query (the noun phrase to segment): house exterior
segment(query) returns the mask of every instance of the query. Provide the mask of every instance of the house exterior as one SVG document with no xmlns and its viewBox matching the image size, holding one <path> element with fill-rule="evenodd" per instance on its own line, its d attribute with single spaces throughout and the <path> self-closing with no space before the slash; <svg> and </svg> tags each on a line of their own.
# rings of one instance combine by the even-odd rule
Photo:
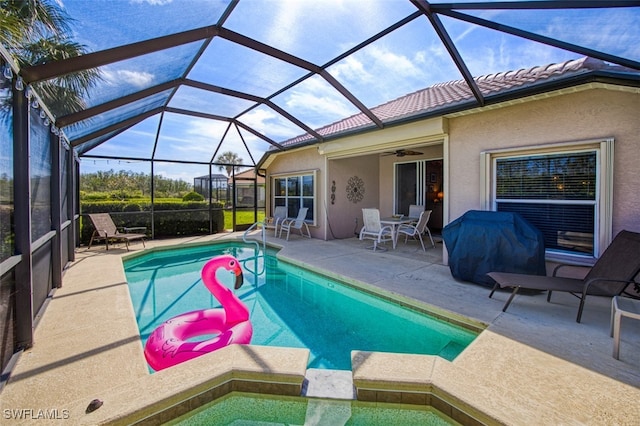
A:
<svg viewBox="0 0 640 426">
<path fill-rule="evenodd" d="M 236 204 L 240 205 L 253 206 L 255 194 L 253 190 L 257 191 L 257 204 L 258 208 L 264 208 L 265 202 L 265 180 L 264 176 L 256 175 L 255 169 L 249 169 L 229 177 L 223 174 L 217 174 L 198 176 L 193 179 L 194 191 L 202 195 L 207 199 L 211 198 L 218 202 L 225 202 L 229 203 L 231 201 L 229 189 L 233 187 L 235 181 L 235 196 Z M 212 194 L 209 198 L 209 190 Z"/>
<path fill-rule="evenodd" d="M 265 205 L 265 177 L 255 173 L 255 169 L 248 169 L 233 176 L 227 179 L 228 187 L 233 187 L 235 181 L 235 200 L 238 205 L 248 207 L 253 207 L 255 203 L 258 208 L 264 209 Z"/>
<path fill-rule="evenodd" d="M 473 94 L 462 80 L 442 83 L 408 95 L 372 109 L 379 116 L 383 116 L 385 127 L 379 130 L 357 115 L 317 130 L 323 141 L 304 135 L 282 143 L 288 150 L 268 152 L 259 162 L 267 177 L 267 214 L 277 205 L 288 205 L 290 213 L 302 205 L 311 208 L 307 219 L 314 238 L 335 239 L 354 237 L 362 225 L 362 207 L 378 207 L 382 216 L 407 212 L 409 204 L 420 204 L 433 211 L 429 227 L 436 230 L 470 210 L 517 211 L 544 232 L 548 258 L 589 264 L 594 261 L 618 232 L 624 229 L 640 231 L 640 114 L 640 72 L 588 58 L 561 63 L 479 77 L 475 80 L 485 97 L 485 104 L 479 107 L 473 100 Z"/>
</svg>

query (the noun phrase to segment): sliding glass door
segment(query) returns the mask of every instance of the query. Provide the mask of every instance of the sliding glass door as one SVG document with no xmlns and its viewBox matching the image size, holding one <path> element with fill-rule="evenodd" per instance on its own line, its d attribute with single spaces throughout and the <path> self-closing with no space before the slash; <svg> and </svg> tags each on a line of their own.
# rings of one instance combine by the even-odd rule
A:
<svg viewBox="0 0 640 426">
<path fill-rule="evenodd" d="M 433 229 L 442 229 L 442 202 L 444 195 L 442 186 L 443 176 L 442 160 L 422 160 L 399 163 L 395 163 L 394 213 L 407 215 L 411 204 L 424 205 L 426 210 L 433 210 L 432 215 L 428 226 Z"/>
</svg>

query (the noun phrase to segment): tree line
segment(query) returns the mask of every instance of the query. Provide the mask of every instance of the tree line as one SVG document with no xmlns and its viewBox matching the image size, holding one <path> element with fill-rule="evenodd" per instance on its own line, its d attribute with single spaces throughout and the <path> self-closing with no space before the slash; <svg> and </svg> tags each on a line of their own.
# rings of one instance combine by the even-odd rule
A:
<svg viewBox="0 0 640 426">
<path fill-rule="evenodd" d="M 111 170 L 82 174 L 80 178 L 79 186 L 82 196 L 86 197 L 97 196 L 101 198 L 105 197 L 125 199 L 126 198 L 150 198 L 151 194 L 151 175 L 140 172 L 126 171 L 122 170 L 117 171 Z M 192 183 L 177 179 L 171 179 L 156 175 L 154 178 L 154 193 L 155 197 L 164 198 L 181 198 L 187 193 L 191 191 L 193 187 Z"/>
</svg>

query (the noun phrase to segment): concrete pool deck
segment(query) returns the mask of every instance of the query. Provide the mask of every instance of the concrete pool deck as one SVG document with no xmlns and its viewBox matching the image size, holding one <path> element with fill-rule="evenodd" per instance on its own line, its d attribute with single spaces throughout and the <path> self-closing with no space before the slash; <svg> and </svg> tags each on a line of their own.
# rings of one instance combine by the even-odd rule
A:
<svg viewBox="0 0 640 426">
<path fill-rule="evenodd" d="M 612 357 L 613 342 L 609 332 L 611 302 L 609 298 L 588 297 L 581 325 L 575 322 L 578 300 L 569 294 L 555 294 L 550 304 L 544 294 L 518 296 L 505 314 L 500 310 L 508 294 L 500 291 L 490 300 L 488 288 L 454 280 L 442 262 L 442 244 L 423 252 L 415 242 L 382 253 L 366 250 L 367 243 L 354 239 L 327 241 L 305 239 L 292 235 L 289 242 L 269 236 L 269 242 L 282 247 L 278 257 L 432 305 L 435 311 L 446 311 L 489 326 L 453 363 L 436 357 L 355 352 L 352 381 L 363 395 L 395 402 L 400 390 L 410 399 L 422 394 L 433 395 L 426 402 L 445 411 L 438 405 L 442 400 L 461 407 L 481 424 L 557 424 L 633 425 L 640 417 L 640 323 L 622 320 L 620 361 Z M 65 271 L 62 288 L 55 291 L 35 330 L 35 345 L 20 356 L 0 397 L 0 411 L 5 421 L 28 424 L 38 417 L 40 424 L 70 421 L 74 424 L 93 424 L 110 421 L 130 424 L 119 416 L 135 407 L 146 407 L 134 418 L 143 419 L 182 398 L 215 398 L 217 393 L 197 393 L 214 385 L 223 390 L 249 390 L 246 383 L 263 383 L 263 389 L 276 383 L 290 390 L 307 374 L 305 385 L 308 396 L 322 396 L 323 391 L 335 392 L 336 382 L 345 387 L 344 376 L 333 382 L 331 376 L 305 371 L 305 351 L 262 347 L 228 348 L 154 375 L 148 374 L 120 257 L 141 250 L 141 244 L 133 244 L 129 253 L 120 245 L 106 252 L 103 246 L 78 248 L 75 261 Z M 239 237 L 235 234 L 218 234 L 210 236 L 147 242 L 147 248 Z M 96 397 L 105 404 L 93 413 L 85 414 L 85 407 Z"/>
</svg>

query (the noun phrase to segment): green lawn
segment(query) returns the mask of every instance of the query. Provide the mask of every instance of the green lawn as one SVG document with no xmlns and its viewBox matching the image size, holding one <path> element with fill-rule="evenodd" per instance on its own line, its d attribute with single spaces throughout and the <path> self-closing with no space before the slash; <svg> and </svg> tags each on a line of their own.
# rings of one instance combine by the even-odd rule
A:
<svg viewBox="0 0 640 426">
<path fill-rule="evenodd" d="M 254 213 L 251 211 L 238 211 L 237 214 L 237 220 L 236 218 L 237 223 L 245 224 L 246 223 L 252 224 L 255 222 L 254 217 Z M 224 211 L 225 223 L 225 229 L 232 229 L 233 225 L 232 218 L 232 212 L 227 210 Z M 264 220 L 265 215 L 264 211 L 258 211 L 258 221 Z"/>
</svg>

